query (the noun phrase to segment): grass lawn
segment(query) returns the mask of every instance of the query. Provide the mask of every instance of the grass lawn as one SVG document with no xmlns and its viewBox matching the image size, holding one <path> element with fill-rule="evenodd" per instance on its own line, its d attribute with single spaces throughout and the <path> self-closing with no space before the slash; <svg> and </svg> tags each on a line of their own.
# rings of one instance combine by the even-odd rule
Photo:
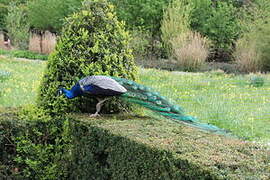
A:
<svg viewBox="0 0 270 180">
<path fill-rule="evenodd" d="M 255 75 L 246 75 L 240 76 L 229 75 L 217 72 L 201 73 L 188 73 L 172 72 L 149 69 L 140 69 L 140 83 L 151 87 L 184 108 L 187 114 L 192 115 L 204 122 L 208 122 L 223 128 L 231 130 L 236 135 L 252 140 L 269 142 L 270 138 L 270 114 L 269 110 L 270 104 L 270 75 L 259 75 L 264 78 L 265 82 L 262 87 L 256 87 L 250 86 L 250 78 Z M 24 61 L 12 60 L 0 58 L 0 70 L 11 72 L 12 74 L 10 79 L 1 84 L 2 91 L 2 95 L 0 99 L 0 106 L 10 106 L 14 107 L 35 102 L 38 86 L 46 63 L 37 61 Z"/>
<path fill-rule="evenodd" d="M 4 59 L 0 57 L 0 70 L 10 72 L 11 74 L 10 78 L 2 83 L 0 83 L 0 90 L 1 94 L 0 101 L 0 106 L 9 107 L 15 107 L 33 103 L 35 100 L 37 93 L 38 86 L 42 76 L 43 71 L 46 65 L 46 63 L 39 61 L 18 60 Z"/>
</svg>

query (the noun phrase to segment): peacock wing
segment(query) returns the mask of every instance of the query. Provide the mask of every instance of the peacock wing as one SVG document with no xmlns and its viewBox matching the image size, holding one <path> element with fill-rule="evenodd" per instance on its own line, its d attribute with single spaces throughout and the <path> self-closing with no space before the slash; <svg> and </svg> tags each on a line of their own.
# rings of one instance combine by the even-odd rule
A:
<svg viewBox="0 0 270 180">
<path fill-rule="evenodd" d="M 95 75 L 97 76 L 88 76 L 84 78 L 79 81 L 80 87 L 83 89 L 81 90 L 85 90 L 85 88 L 83 87 L 95 86 L 103 89 L 110 90 L 121 93 L 125 93 L 127 90 L 121 85 L 113 79 L 107 76 Z"/>
</svg>

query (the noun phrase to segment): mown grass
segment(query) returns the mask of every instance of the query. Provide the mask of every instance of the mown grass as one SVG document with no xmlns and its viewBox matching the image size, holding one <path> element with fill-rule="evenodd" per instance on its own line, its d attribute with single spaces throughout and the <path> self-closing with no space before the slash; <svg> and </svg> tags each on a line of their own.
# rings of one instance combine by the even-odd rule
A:
<svg viewBox="0 0 270 180">
<path fill-rule="evenodd" d="M 269 111 L 270 103 L 270 75 L 258 75 L 263 77 L 265 84 L 261 87 L 255 87 L 250 85 L 250 79 L 257 75 L 237 75 L 239 76 L 230 75 L 218 72 L 200 73 L 174 73 L 151 69 L 143 69 L 141 72 L 141 78 L 144 84 L 152 87 L 165 96 L 169 97 L 174 101 L 185 109 L 187 114 L 193 115 L 203 122 L 207 122 L 232 131 L 235 134 L 241 137 L 244 137 L 250 140 L 260 140 L 269 142 L 270 138 L 270 115 Z"/>
<path fill-rule="evenodd" d="M 21 106 L 27 104 L 32 104 L 35 100 L 40 80 L 44 69 L 46 64 L 40 61 L 20 60 L 15 60 L 0 58 L 0 70 L 5 71 L 10 73 L 10 77 L 6 80 L 0 84 L 1 87 L 0 106 L 9 107 L 16 107 Z"/>
<path fill-rule="evenodd" d="M 187 114 L 197 117 L 201 121 L 210 123 L 226 129 L 230 130 L 235 134 L 250 140 L 263 141 L 269 142 L 270 138 L 270 115 L 269 111 L 270 103 L 270 75 L 258 75 L 263 78 L 265 83 L 262 87 L 255 87 L 250 85 L 250 80 L 254 75 L 241 75 L 235 76 L 218 72 L 198 73 L 183 73 L 163 71 L 151 69 L 140 69 L 140 84 L 148 85 L 185 109 Z M 6 71 L 11 72 L 11 78 L 2 84 L 2 96 L 0 99 L 0 106 L 10 106 L 15 107 L 35 102 L 37 90 L 46 63 L 38 61 L 23 61 L 4 59 L 0 59 L 0 69 Z"/>
</svg>

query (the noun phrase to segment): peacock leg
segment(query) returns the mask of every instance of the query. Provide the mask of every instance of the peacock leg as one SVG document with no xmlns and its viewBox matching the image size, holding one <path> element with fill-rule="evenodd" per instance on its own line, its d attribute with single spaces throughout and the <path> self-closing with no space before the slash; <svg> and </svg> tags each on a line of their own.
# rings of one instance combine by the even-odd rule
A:
<svg viewBox="0 0 270 180">
<path fill-rule="evenodd" d="M 101 115 L 97 114 L 100 112 L 101 108 L 103 105 L 103 104 L 107 99 L 108 98 L 103 99 L 99 98 L 97 98 L 98 102 L 96 105 L 96 112 L 95 113 L 90 115 L 90 117 L 96 117 Z"/>
</svg>

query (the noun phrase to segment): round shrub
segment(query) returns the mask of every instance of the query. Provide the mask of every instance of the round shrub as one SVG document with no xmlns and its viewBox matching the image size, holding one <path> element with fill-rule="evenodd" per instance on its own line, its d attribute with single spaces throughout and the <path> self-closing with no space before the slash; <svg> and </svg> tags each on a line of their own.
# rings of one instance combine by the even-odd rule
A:
<svg viewBox="0 0 270 180">
<path fill-rule="evenodd" d="M 69 100 L 62 96 L 57 96 L 57 91 L 60 86 L 70 88 L 80 79 L 86 76 L 100 74 L 121 77 L 133 80 L 136 80 L 136 67 L 133 58 L 131 49 L 128 46 L 130 38 L 128 32 L 124 30 L 124 24 L 118 21 L 114 12 L 113 6 L 104 0 L 98 0 L 96 1 L 85 1 L 81 10 L 67 19 L 60 38 L 58 40 L 55 51 L 50 55 L 47 67 L 40 88 L 38 100 L 38 104 L 43 108 L 53 113 L 78 111 L 87 112 L 92 112 L 95 108 L 96 101 L 92 98 L 82 97 Z M 103 112 L 120 111 L 122 106 L 119 101 L 111 100 L 102 108 Z"/>
<path fill-rule="evenodd" d="M 262 87 L 264 84 L 264 78 L 263 77 L 255 76 L 253 77 L 251 77 L 250 81 L 250 85 L 256 87 Z"/>
</svg>

